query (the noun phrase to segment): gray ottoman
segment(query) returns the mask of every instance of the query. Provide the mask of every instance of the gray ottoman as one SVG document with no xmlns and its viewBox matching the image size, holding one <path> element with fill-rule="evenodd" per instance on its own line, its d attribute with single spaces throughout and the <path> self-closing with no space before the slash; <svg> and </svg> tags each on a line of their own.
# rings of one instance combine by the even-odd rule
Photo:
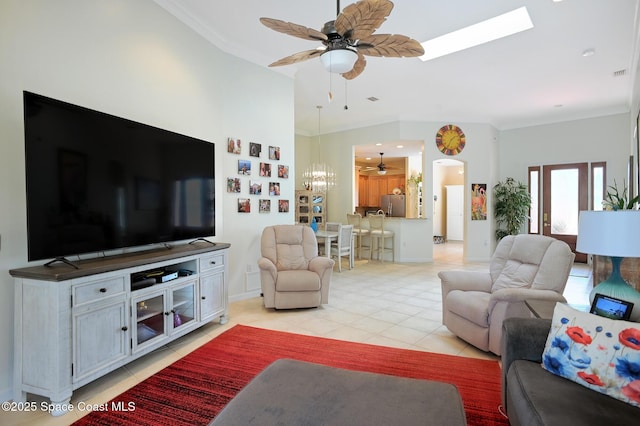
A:
<svg viewBox="0 0 640 426">
<path fill-rule="evenodd" d="M 271 364 L 238 393 L 210 424 L 215 425 L 369 425 L 466 425 L 466 419 L 460 395 L 455 386 L 445 383 L 346 370 L 293 360 L 281 359 Z"/>
</svg>

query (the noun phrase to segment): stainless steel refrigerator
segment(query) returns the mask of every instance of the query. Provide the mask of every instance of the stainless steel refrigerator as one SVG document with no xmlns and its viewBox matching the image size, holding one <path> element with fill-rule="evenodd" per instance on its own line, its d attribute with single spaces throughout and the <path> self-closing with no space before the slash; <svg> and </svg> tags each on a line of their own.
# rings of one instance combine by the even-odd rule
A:
<svg viewBox="0 0 640 426">
<path fill-rule="evenodd" d="M 381 198 L 381 209 L 385 212 L 387 216 L 392 217 L 405 217 L 405 210 L 406 202 L 405 195 L 383 195 Z"/>
</svg>

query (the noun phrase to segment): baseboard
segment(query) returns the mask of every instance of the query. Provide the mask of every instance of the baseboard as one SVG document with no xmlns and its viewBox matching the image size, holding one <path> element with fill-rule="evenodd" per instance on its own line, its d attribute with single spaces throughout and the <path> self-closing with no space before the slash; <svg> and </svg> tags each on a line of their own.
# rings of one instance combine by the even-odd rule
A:
<svg viewBox="0 0 640 426">
<path fill-rule="evenodd" d="M 249 293 L 244 293 L 232 296 L 229 297 L 229 302 L 231 303 L 235 302 L 249 299 L 257 297 L 260 297 L 261 294 L 260 290 L 256 290 L 258 291 L 247 292 Z"/>
<path fill-rule="evenodd" d="M 397 263 L 398 262 L 405 263 L 433 263 L 433 258 L 423 257 L 403 257 L 401 258 L 396 258 Z M 385 262 L 387 261 L 385 258 Z"/>
</svg>

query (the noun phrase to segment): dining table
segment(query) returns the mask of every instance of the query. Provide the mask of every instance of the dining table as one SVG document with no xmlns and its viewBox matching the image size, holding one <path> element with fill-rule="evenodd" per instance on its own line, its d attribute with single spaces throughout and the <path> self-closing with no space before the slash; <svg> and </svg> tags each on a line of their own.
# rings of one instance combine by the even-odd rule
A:
<svg viewBox="0 0 640 426">
<path fill-rule="evenodd" d="M 325 253 L 326 257 L 331 258 L 331 243 L 333 240 L 338 241 L 339 232 L 335 231 L 329 231 L 320 229 L 315 232 L 317 240 L 323 239 L 325 247 Z M 351 249 L 349 258 L 349 262 L 350 268 L 354 268 L 354 259 L 353 255 L 354 245 L 354 235 L 352 232 L 351 245 Z"/>
<path fill-rule="evenodd" d="M 326 257 L 331 258 L 331 251 L 330 249 L 331 243 L 334 239 L 337 243 L 339 233 L 336 231 L 329 231 L 320 229 L 315 232 L 317 240 L 321 239 L 324 240 L 325 249 L 325 253 Z"/>
</svg>

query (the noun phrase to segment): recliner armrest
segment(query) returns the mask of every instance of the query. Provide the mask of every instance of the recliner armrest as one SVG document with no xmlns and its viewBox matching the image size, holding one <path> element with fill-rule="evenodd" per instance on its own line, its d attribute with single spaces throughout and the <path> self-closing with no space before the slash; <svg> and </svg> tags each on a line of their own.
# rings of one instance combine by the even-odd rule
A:
<svg viewBox="0 0 640 426">
<path fill-rule="evenodd" d="M 491 299 L 513 302 L 524 301 L 528 299 L 534 299 L 566 303 L 564 296 L 552 290 L 545 290 L 525 288 L 505 288 L 497 290 L 491 294 Z"/>
<path fill-rule="evenodd" d="M 442 271 L 438 273 L 438 277 L 440 278 L 443 292 L 443 298 L 450 290 L 477 291 L 481 291 L 490 292 L 492 284 L 493 284 L 489 272 L 467 271 Z"/>
<path fill-rule="evenodd" d="M 267 272 L 272 276 L 272 277 L 274 281 L 277 277 L 277 269 L 275 264 L 269 259 L 265 257 L 260 257 L 258 260 L 258 265 L 260 270 Z"/>
<path fill-rule="evenodd" d="M 329 269 L 333 269 L 334 264 L 335 266 L 335 261 L 326 257 L 322 256 L 318 256 L 310 260 L 308 269 L 316 273 L 321 276 L 323 275 L 325 271 Z"/>
<path fill-rule="evenodd" d="M 495 305 L 499 302 L 509 302 L 507 303 L 523 302 L 529 299 L 534 299 L 552 301 L 566 303 L 566 299 L 560 294 L 551 290 L 542 290 L 523 288 L 505 288 L 496 291 L 491 294 L 489 302 L 489 312 L 493 311 Z"/>
<path fill-rule="evenodd" d="M 542 363 L 542 356 L 551 325 L 551 319 L 527 318 L 507 318 L 503 323 L 502 330 L 503 334 L 502 339 L 501 357 L 502 365 L 502 390 L 503 404 L 506 408 L 505 398 L 507 382 L 506 381 L 507 374 L 512 362 L 516 360 L 526 360 L 538 363 Z"/>
</svg>

